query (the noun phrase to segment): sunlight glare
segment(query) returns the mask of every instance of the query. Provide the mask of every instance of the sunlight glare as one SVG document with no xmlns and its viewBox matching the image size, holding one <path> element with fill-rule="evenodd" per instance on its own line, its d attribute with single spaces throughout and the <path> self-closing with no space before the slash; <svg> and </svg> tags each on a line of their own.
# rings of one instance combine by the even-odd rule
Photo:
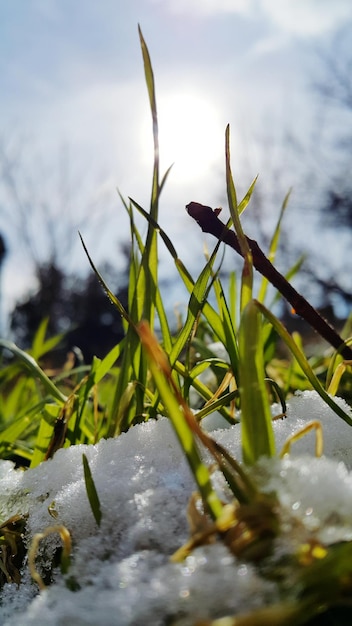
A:
<svg viewBox="0 0 352 626">
<path fill-rule="evenodd" d="M 160 97 L 158 101 L 159 141 L 161 166 L 162 172 L 173 163 L 172 177 L 178 181 L 186 181 L 204 176 L 222 155 L 223 149 L 223 131 L 217 111 L 211 103 L 198 95 L 186 93 Z M 146 156 L 150 161 L 150 142 Z M 150 135 L 150 121 L 148 131 Z"/>
</svg>

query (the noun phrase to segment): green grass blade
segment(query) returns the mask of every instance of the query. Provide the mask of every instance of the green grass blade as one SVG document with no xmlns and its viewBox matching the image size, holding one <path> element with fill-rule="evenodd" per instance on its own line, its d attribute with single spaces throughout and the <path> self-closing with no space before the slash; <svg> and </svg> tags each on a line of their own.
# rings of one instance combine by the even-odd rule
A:
<svg viewBox="0 0 352 626">
<path fill-rule="evenodd" d="M 3 447 L 12 446 L 20 437 L 27 429 L 31 424 L 31 417 L 27 414 L 14 419 L 11 423 L 5 427 L 1 429 L 0 434 L 0 446 Z"/>
<path fill-rule="evenodd" d="M 47 328 L 49 322 L 49 318 L 44 318 L 40 324 L 38 329 L 35 334 L 32 345 L 30 351 L 31 356 L 37 361 L 45 354 L 56 347 L 60 342 L 65 335 L 62 333 L 48 339 L 46 339 Z"/>
<path fill-rule="evenodd" d="M 237 329 L 237 282 L 236 273 L 232 271 L 229 276 L 229 283 L 228 287 L 229 293 L 229 311 L 232 322 L 234 328 Z"/>
<path fill-rule="evenodd" d="M 31 437 L 33 432 L 37 429 L 42 414 L 45 401 L 43 401 L 25 410 L 22 414 L 18 415 L 3 427 L 0 432 L 0 448 L 3 454 L 11 452 L 13 455 L 20 442 L 25 442 Z M 31 460 L 33 451 L 31 445 L 27 444 L 27 451 L 23 458 Z M 55 410 L 59 411 L 58 405 L 53 404 L 49 405 Z M 18 455 L 19 457 L 23 456 L 19 450 Z"/>
<path fill-rule="evenodd" d="M 100 527 L 102 515 L 101 510 L 99 497 L 97 492 L 93 478 L 86 455 L 82 454 L 83 467 L 84 471 L 84 477 L 87 495 L 93 515 L 98 526 Z"/>
<path fill-rule="evenodd" d="M 269 247 L 269 252 L 267 257 L 272 264 L 274 263 L 278 246 L 281 228 L 282 221 L 290 198 L 291 190 L 286 194 L 286 195 L 282 204 L 279 216 Z M 269 282 L 264 276 L 261 282 L 259 293 L 257 298 L 259 301 L 264 303 L 266 295 Z"/>
<path fill-rule="evenodd" d="M 94 374 L 94 384 L 98 384 L 111 370 L 113 366 L 121 355 L 123 349 L 124 343 L 124 339 L 120 343 L 115 346 L 110 351 L 99 364 L 96 368 Z"/>
<path fill-rule="evenodd" d="M 152 223 L 149 221 L 145 244 L 138 240 L 142 249 L 140 262 L 134 255 L 132 268 L 133 280 L 129 286 L 129 314 L 133 324 L 129 324 L 126 335 L 125 347 L 121 367 L 121 371 L 115 393 L 111 417 L 110 434 L 117 433 L 128 428 L 133 418 L 133 410 L 138 414 L 142 414 L 144 410 L 144 396 L 147 383 L 147 374 L 148 370 L 144 355 L 141 350 L 139 339 L 134 330 L 133 325 L 145 318 L 153 329 L 154 327 L 156 304 L 158 299 L 161 312 L 162 310 L 158 294 L 158 270 L 157 233 Z M 153 179 L 150 206 L 150 215 L 152 219 L 157 221 L 158 215 L 160 189 L 159 184 L 159 152 L 158 123 L 154 77 L 149 52 L 142 34 L 140 27 L 138 27 L 141 49 L 143 58 L 145 77 L 147 87 L 152 118 L 152 125 L 154 148 Z M 131 410 L 125 413 L 123 421 L 120 420 L 119 404 L 125 396 L 127 385 L 132 381 L 138 382 L 135 392 L 134 402 L 131 406 Z M 130 211 L 132 241 L 138 235 L 133 222 L 132 211 Z M 164 331 L 167 332 L 163 318 Z"/>
<path fill-rule="evenodd" d="M 175 248 L 167 234 L 153 218 L 137 203 L 131 199 L 131 201 L 140 213 L 150 222 L 161 237 L 165 245 L 173 259 L 177 270 L 181 278 L 189 293 L 193 293 L 195 282 L 179 257 Z M 226 337 L 223 328 L 222 321 L 219 315 L 211 305 L 205 300 L 202 313 L 206 319 L 219 340 L 225 343 Z M 215 249 L 218 250 L 218 243 Z"/>
<path fill-rule="evenodd" d="M 180 332 L 173 346 L 169 356 L 172 366 L 176 360 L 188 341 L 190 337 L 195 324 L 207 298 L 211 285 L 209 282 L 212 276 L 212 269 L 220 243 L 219 241 L 213 253 L 203 269 L 196 282 L 192 291 L 187 310 L 187 317 L 183 327 Z"/>
<path fill-rule="evenodd" d="M 225 345 L 230 359 L 232 370 L 236 380 L 238 381 L 239 359 L 237 339 L 232 317 L 226 300 L 222 284 L 218 277 L 214 283 L 214 289 L 218 304 L 221 319 L 226 339 Z"/>
<path fill-rule="evenodd" d="M 157 253 L 157 233 L 151 224 L 149 224 L 147 233 L 145 249 L 141 263 L 140 282 L 137 286 L 137 290 L 144 289 L 144 306 L 140 316 L 134 319 L 147 319 L 152 327 L 154 322 L 155 292 L 158 283 L 157 278 L 157 268 L 158 264 Z M 140 41 L 144 65 L 145 77 L 149 98 L 153 129 L 154 153 L 153 176 L 151 200 L 150 205 L 150 214 L 153 219 L 157 221 L 158 217 L 160 188 L 159 183 L 159 150 L 158 121 L 154 78 L 150 55 L 141 31 L 140 27 L 138 27 Z"/>
<path fill-rule="evenodd" d="M 160 191 L 159 184 L 159 149 L 158 126 L 157 106 L 156 99 L 154 76 L 149 52 L 140 27 L 138 25 L 138 30 L 144 66 L 145 77 L 148 93 L 152 118 L 153 131 L 154 149 L 154 156 L 153 179 L 151 205 L 151 215 L 154 219 L 158 219 L 158 200 Z"/>
<path fill-rule="evenodd" d="M 80 239 L 85 252 L 89 262 L 100 283 L 111 303 L 115 306 L 122 317 L 131 325 L 133 325 L 133 323 L 127 312 L 117 297 L 115 296 L 106 283 L 104 279 L 96 267 L 90 255 L 83 239 L 82 235 L 79 232 Z"/>
<path fill-rule="evenodd" d="M 212 485 L 208 468 L 202 461 L 195 439 L 185 413 L 187 408 L 181 397 L 172 386 L 172 382 L 171 368 L 168 362 L 165 354 L 161 349 L 146 323 L 142 321 L 138 329 L 143 347 L 147 354 L 150 368 L 153 378 L 168 414 L 197 484 L 201 495 L 213 518 L 216 519 L 221 515 L 222 509 L 222 504 L 215 491 Z M 193 415 L 189 412 L 188 417 L 194 421 Z"/>
<path fill-rule="evenodd" d="M 170 165 L 164 174 L 161 180 L 159 187 L 159 195 L 160 195 L 167 180 L 169 174 L 173 166 L 174 165 Z"/>
<path fill-rule="evenodd" d="M 172 349 L 172 337 L 167 316 L 161 295 L 160 291 L 158 289 L 156 296 L 156 307 L 158 315 L 163 346 L 167 353 L 170 353 Z"/>
<path fill-rule="evenodd" d="M 228 411 L 222 411 L 226 405 L 230 404 L 234 399 L 238 397 L 238 390 L 235 390 L 225 394 L 218 399 L 208 403 L 201 409 L 197 411 L 196 416 L 198 422 L 205 417 L 215 412 L 215 411 L 219 411 L 223 416 L 231 425 L 239 423 L 239 420 L 229 415 Z"/>
<path fill-rule="evenodd" d="M 137 411 L 141 412 L 143 404 L 143 390 L 146 378 L 146 366 L 145 361 L 142 357 L 138 336 L 135 330 L 135 324 L 133 320 L 139 320 L 142 313 L 144 289 L 145 289 L 143 278 L 138 282 L 143 271 L 140 266 L 134 270 L 134 264 L 132 260 L 131 264 L 129 290 L 129 299 L 131 302 L 131 307 L 130 314 L 128 314 L 118 299 L 111 291 L 103 278 L 96 268 L 81 237 L 82 244 L 92 267 L 109 298 L 123 317 L 127 323 L 127 332 L 124 341 L 124 347 L 120 373 L 114 395 L 112 407 L 109 417 L 109 423 L 107 427 L 108 436 L 113 436 L 114 433 L 118 434 L 127 427 L 130 421 L 128 415 L 125 414 L 126 422 L 122 424 L 117 424 L 118 415 L 120 415 L 119 406 L 128 384 L 131 379 L 142 381 L 136 392 Z M 139 275 L 134 281 L 134 276 L 139 271 Z"/>
<path fill-rule="evenodd" d="M 226 405 L 230 403 L 235 396 L 237 392 L 232 396 L 233 391 L 223 396 L 217 401 L 213 401 L 214 393 L 203 383 L 195 376 L 193 367 L 190 373 L 182 362 L 176 361 L 173 368 L 183 379 L 188 390 L 191 385 L 203 399 L 213 407 L 211 410 L 207 411 L 207 414 L 216 410 L 218 410 L 228 422 L 232 424 L 237 423 L 237 419 L 233 418 L 226 406 Z M 199 414 L 204 416 L 203 413 L 198 412 Z"/>
<path fill-rule="evenodd" d="M 300 367 L 312 386 L 331 409 L 348 424 L 352 427 L 352 417 L 347 413 L 330 397 L 321 384 L 311 368 L 307 359 L 302 351 L 293 339 L 285 327 L 262 303 L 256 302 L 257 307 L 269 321 L 283 340 L 297 361 Z"/>
<path fill-rule="evenodd" d="M 148 222 L 151 226 L 161 237 L 165 245 L 173 259 L 176 260 L 178 257 L 175 247 L 166 233 L 160 226 L 155 218 L 154 218 L 137 202 L 133 198 L 129 198 L 133 205 Z"/>
<path fill-rule="evenodd" d="M 244 259 L 244 264 L 242 273 L 241 290 L 241 311 L 252 298 L 253 280 L 253 268 L 251 251 L 247 240 L 243 231 L 239 216 L 237 196 L 232 174 L 230 160 L 230 130 L 228 125 L 226 129 L 225 140 L 226 177 L 228 203 L 229 205 L 230 213 Z"/>
<path fill-rule="evenodd" d="M 61 403 L 65 402 L 67 398 L 54 384 L 40 367 L 33 357 L 26 352 L 22 350 L 14 343 L 4 339 L 0 339 L 0 348 L 5 349 L 11 352 L 28 368 L 32 375 L 42 383 L 46 392 Z"/>
<path fill-rule="evenodd" d="M 241 215 L 248 205 L 255 187 L 258 178 L 258 174 L 252 182 L 248 190 L 245 195 L 241 201 L 238 205 L 238 214 Z"/>
<path fill-rule="evenodd" d="M 164 347 L 167 351 L 171 350 L 172 344 L 171 334 L 165 310 L 159 288 L 156 291 L 156 305 L 163 341 Z M 159 233 L 173 258 L 177 258 L 177 253 L 171 241 L 163 230 L 159 226 L 156 220 L 140 206 L 137 202 L 130 198 L 130 200 L 133 205 L 143 216 L 154 229 L 158 233 Z"/>
<path fill-rule="evenodd" d="M 185 285 L 191 294 L 191 298 L 190 302 L 194 311 L 199 307 L 192 305 L 196 302 L 200 303 L 203 302 L 203 314 L 218 337 L 224 344 L 226 337 L 221 318 L 205 299 L 204 280 L 206 285 L 210 277 L 211 273 L 211 266 L 213 265 L 219 246 L 220 242 L 217 243 L 211 257 L 211 259 L 195 283 L 180 259 L 175 248 L 167 234 L 160 226 L 156 220 L 151 217 L 138 203 L 131 198 L 131 201 L 136 208 L 154 228 L 156 232 L 158 232 L 175 263 L 177 269 Z M 172 362 L 175 354 L 176 358 L 185 345 L 184 338 L 179 338 L 179 346 L 173 348 L 171 359 Z M 190 305 L 188 308 L 188 319 L 186 323 L 189 335 L 191 331 L 195 316 L 190 310 Z M 187 335 L 187 331 L 184 331 L 184 335 Z"/>
<path fill-rule="evenodd" d="M 305 257 L 304 255 L 301 255 L 284 276 L 287 281 L 290 282 L 293 277 L 297 274 L 303 264 Z M 271 303 L 270 304 L 270 308 L 283 297 L 281 293 L 277 291 L 274 296 Z"/>
<path fill-rule="evenodd" d="M 254 301 L 250 301 L 242 313 L 239 334 L 240 374 L 241 426 L 241 434 L 243 458 L 246 464 L 252 465 L 262 456 L 273 456 L 275 452 L 275 445 L 270 407 L 269 401 L 265 384 L 265 372 L 264 368 L 261 315 Z"/>
<path fill-rule="evenodd" d="M 30 468 L 37 467 L 44 459 L 52 438 L 53 434 L 53 427 L 55 419 L 54 417 L 51 423 L 46 415 L 40 421 L 38 433 L 35 442 L 33 453 L 31 457 Z"/>
</svg>

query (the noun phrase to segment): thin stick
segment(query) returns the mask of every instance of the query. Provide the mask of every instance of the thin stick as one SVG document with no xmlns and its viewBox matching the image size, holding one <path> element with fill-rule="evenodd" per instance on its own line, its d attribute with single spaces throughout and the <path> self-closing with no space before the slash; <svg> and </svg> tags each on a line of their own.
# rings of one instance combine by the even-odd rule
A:
<svg viewBox="0 0 352 626">
<path fill-rule="evenodd" d="M 255 240 L 246 237 L 252 253 L 253 263 L 254 267 L 277 288 L 280 292 L 291 305 L 297 314 L 310 324 L 316 331 L 321 336 L 337 350 L 339 350 L 342 356 L 346 359 L 352 359 L 352 350 L 343 340 L 339 335 L 322 317 L 318 312 L 302 295 L 298 293 L 284 277 L 271 263 L 262 251 Z M 194 202 L 192 202 L 185 206 L 189 214 L 199 225 L 203 231 L 211 234 L 224 242 L 231 247 L 239 254 L 243 257 L 238 239 L 234 231 L 228 229 L 226 226 L 218 217 L 219 209 L 214 210 L 210 207 Z"/>
</svg>

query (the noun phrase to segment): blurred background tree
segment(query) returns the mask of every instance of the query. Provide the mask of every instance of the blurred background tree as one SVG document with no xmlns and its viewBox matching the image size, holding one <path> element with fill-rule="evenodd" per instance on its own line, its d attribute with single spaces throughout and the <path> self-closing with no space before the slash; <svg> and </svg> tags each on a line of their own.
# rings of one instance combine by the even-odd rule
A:
<svg viewBox="0 0 352 626">
<path fill-rule="evenodd" d="M 49 318 L 48 331 L 50 335 L 65 333 L 61 346 L 67 351 L 75 346 L 80 349 L 86 362 L 90 362 L 94 356 L 103 357 L 123 336 L 122 322 L 115 309 L 111 304 L 93 272 L 83 279 L 72 274 L 67 275 L 59 268 L 52 264 L 43 264 L 37 267 L 37 290 L 16 305 L 11 315 L 11 329 L 16 340 L 21 346 L 30 346 L 33 337 L 43 318 Z M 106 264 L 102 269 L 103 274 L 111 287 L 119 281 L 120 286 L 115 289 L 116 294 L 127 309 L 127 271 L 121 273 L 117 282 L 116 273 L 112 266 Z"/>
<path fill-rule="evenodd" d="M 108 222 L 105 212 L 108 207 L 107 196 L 103 193 L 94 195 L 93 189 L 82 191 L 84 177 L 74 175 L 68 148 L 64 146 L 60 150 L 58 163 L 43 163 L 33 147 L 13 138 L 0 140 L 0 177 L 2 192 L 0 215 L 16 234 L 15 249 L 21 251 L 22 263 L 18 266 L 20 274 L 23 262 L 33 267 L 34 283 L 18 301 L 10 315 L 10 327 L 12 338 L 23 347 L 29 347 L 37 329 L 44 318 L 49 318 L 48 330 L 51 335 L 66 333 L 62 345 L 67 350 L 76 345 L 82 352 L 85 360 L 90 361 L 94 355 L 102 357 L 121 339 L 123 332 L 121 320 L 109 301 L 98 280 L 87 262 L 85 272 L 76 267 L 75 250 L 80 246 L 78 232 L 83 227 L 103 236 L 104 225 Z M 127 246 L 120 252 L 123 259 L 119 272 L 108 264 L 101 268 L 111 287 L 126 307 L 128 260 L 129 251 Z M 32 170 L 31 162 L 36 166 Z"/>
<path fill-rule="evenodd" d="M 289 118 L 285 109 L 285 122 L 274 125 L 261 121 L 253 147 L 247 141 L 248 150 L 244 165 L 245 177 L 249 171 L 259 171 L 259 180 L 248 211 L 243 214 L 244 229 L 266 249 L 270 240 L 281 203 L 290 187 L 292 191 L 282 228 L 278 259 L 281 271 L 285 272 L 300 256 L 305 258 L 299 273 L 294 279 L 297 286 L 318 308 L 332 309 L 338 317 L 347 317 L 352 303 L 352 276 L 349 251 L 352 245 L 352 181 L 350 173 L 352 169 L 352 53 L 350 29 L 341 29 L 333 39 L 329 47 L 317 49 L 313 75 L 308 83 L 305 107 L 310 109 L 311 125 L 301 129 L 299 115 Z"/>
<path fill-rule="evenodd" d="M 308 259 L 305 265 L 305 272 L 320 288 L 320 298 L 323 304 L 335 306 L 340 304 L 348 311 L 352 303 L 352 276 L 349 253 L 352 245 L 352 181 L 351 177 L 352 165 L 352 54 L 350 29 L 345 28 L 340 30 L 334 37 L 330 47 L 317 51 L 320 62 L 320 72 L 314 78 L 312 86 L 316 101 L 317 125 L 310 151 L 316 164 L 312 166 L 313 174 L 310 179 L 316 178 L 315 200 L 320 202 L 317 238 L 323 238 L 316 258 Z M 339 265 L 329 262 L 334 255 L 334 249 L 339 252 Z M 330 246 L 325 245 L 327 232 L 331 234 Z"/>
</svg>

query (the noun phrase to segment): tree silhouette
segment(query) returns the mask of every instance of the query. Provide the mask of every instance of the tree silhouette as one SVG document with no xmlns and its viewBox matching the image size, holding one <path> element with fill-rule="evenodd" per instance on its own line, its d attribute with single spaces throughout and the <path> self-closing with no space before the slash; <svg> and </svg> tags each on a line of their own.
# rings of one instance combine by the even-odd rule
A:
<svg viewBox="0 0 352 626">
<path fill-rule="evenodd" d="M 320 52 L 321 69 L 319 78 L 315 79 L 314 86 L 324 112 L 324 118 L 329 121 L 331 129 L 326 138 L 331 156 L 329 174 L 326 178 L 325 185 L 325 199 L 323 205 L 323 212 L 328 226 L 343 227 L 352 225 L 352 186 L 350 173 L 352 165 L 352 52 L 350 42 L 350 28 L 339 31 L 332 41 L 331 47 Z"/>
<path fill-rule="evenodd" d="M 110 222 L 107 218 L 111 204 L 102 182 L 94 181 L 94 177 L 78 171 L 67 145 L 61 146 L 57 156 L 46 159 L 34 145 L 14 136 L 2 136 L 0 140 L 0 215 L 8 232 L 15 235 L 12 256 L 21 250 L 21 257 L 32 268 L 37 287 L 34 292 L 27 294 L 19 301 L 10 315 L 10 326 L 14 339 L 23 347 L 30 347 L 35 332 L 44 318 L 48 318 L 48 332 L 52 334 L 65 333 L 65 347 L 69 348 L 75 345 L 81 349 L 87 362 L 95 355 L 102 356 L 122 337 L 122 324 L 118 314 L 113 308 L 87 262 L 88 275 L 82 277 L 74 267 L 74 251 L 80 247 L 78 230 L 97 232 L 103 238 L 103 228 Z M 127 265 L 118 275 L 107 265 L 104 271 L 112 288 L 126 305 Z M 123 250 L 126 258 L 127 251 Z"/>
<path fill-rule="evenodd" d="M 29 347 L 36 330 L 44 318 L 48 318 L 48 330 L 51 335 L 64 333 L 63 347 L 68 350 L 75 346 L 81 349 L 85 360 L 89 362 L 94 356 L 103 357 L 123 336 L 122 322 L 118 313 L 108 299 L 98 280 L 93 272 L 83 279 L 73 275 L 65 275 L 63 271 L 53 264 L 48 264 L 37 267 L 38 290 L 17 304 L 11 316 L 11 328 L 17 342 L 24 347 Z M 120 286 L 116 289 L 116 294 L 127 309 L 127 271 L 119 275 Z M 111 286 L 113 283 L 113 269 L 106 265 L 103 271 Z"/>
</svg>

